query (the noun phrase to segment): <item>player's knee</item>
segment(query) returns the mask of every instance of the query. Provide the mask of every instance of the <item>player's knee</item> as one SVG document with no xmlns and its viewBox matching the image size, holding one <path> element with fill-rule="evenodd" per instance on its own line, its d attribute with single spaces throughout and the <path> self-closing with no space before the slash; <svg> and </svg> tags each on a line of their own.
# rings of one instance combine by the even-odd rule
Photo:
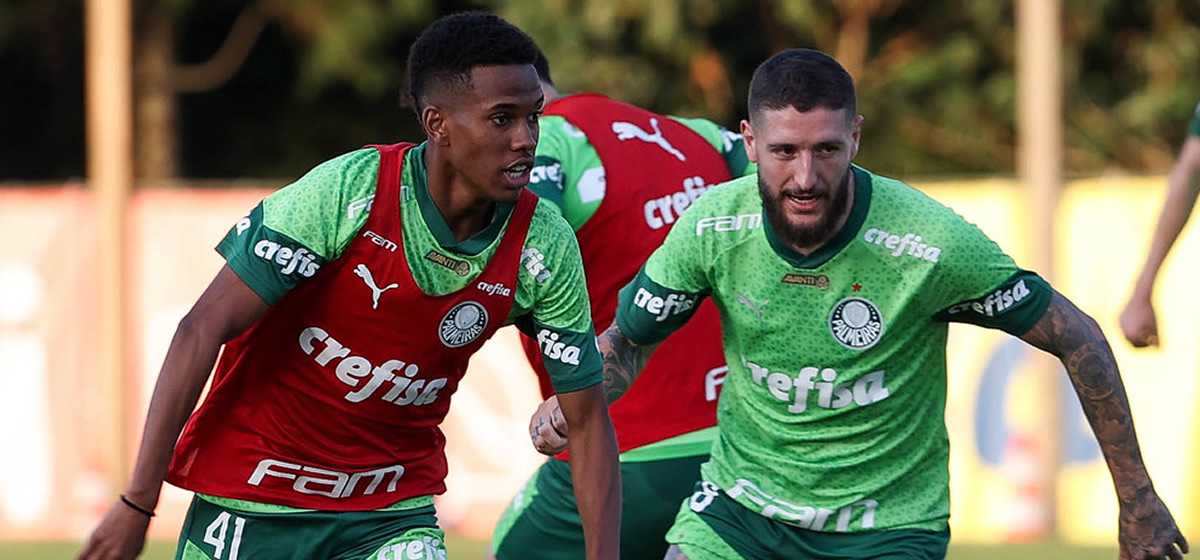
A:
<svg viewBox="0 0 1200 560">
<path fill-rule="evenodd" d="M 671 545 L 668 549 L 665 556 L 664 555 L 664 560 L 688 560 L 688 558 L 677 545 Z"/>
</svg>

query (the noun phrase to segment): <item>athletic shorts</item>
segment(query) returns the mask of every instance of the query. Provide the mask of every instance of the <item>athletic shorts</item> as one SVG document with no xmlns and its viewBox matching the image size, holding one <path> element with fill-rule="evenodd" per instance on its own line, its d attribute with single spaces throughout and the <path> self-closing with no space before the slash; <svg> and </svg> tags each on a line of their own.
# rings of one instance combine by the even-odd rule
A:
<svg viewBox="0 0 1200 560">
<path fill-rule="evenodd" d="M 499 522 L 494 533 L 491 550 L 498 560 L 554 560 L 584 558 L 585 547 L 581 522 L 577 509 L 568 462 L 552 459 L 539 468 L 513 500 Z M 679 501 L 690 496 L 695 481 L 699 479 L 699 466 L 709 458 L 705 455 L 653 461 L 621 463 L 622 501 L 621 560 L 662 560 L 667 548 L 664 536 L 674 520 Z"/>
<path fill-rule="evenodd" d="M 248 503 L 244 509 L 237 500 L 216 499 L 221 505 L 197 495 L 192 501 L 181 532 L 175 560 L 292 560 L 301 558 L 339 560 L 445 560 L 444 532 L 439 529 L 431 497 L 426 505 L 370 511 L 341 512 L 306 510 L 270 511 L 273 507 Z"/>
<path fill-rule="evenodd" d="M 945 558 L 950 535 L 949 529 L 938 531 L 907 529 L 838 533 L 812 531 L 789 525 L 760 515 L 744 507 L 721 491 L 714 495 L 701 489 L 701 484 L 696 484 L 693 499 L 684 500 L 673 525 L 667 533 L 667 541 L 680 547 L 681 551 L 691 560 L 833 560 L 856 559 L 887 560 L 939 560 Z"/>
</svg>

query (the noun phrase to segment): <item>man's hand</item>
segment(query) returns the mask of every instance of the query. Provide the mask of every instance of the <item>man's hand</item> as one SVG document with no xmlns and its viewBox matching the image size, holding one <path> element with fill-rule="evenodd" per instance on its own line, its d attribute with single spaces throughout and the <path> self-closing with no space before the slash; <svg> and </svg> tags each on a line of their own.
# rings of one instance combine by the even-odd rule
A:
<svg viewBox="0 0 1200 560">
<path fill-rule="evenodd" d="M 1126 305 L 1119 318 L 1120 327 L 1126 339 L 1135 347 L 1158 346 L 1158 336 L 1156 314 L 1152 303 L 1149 299 L 1134 296 Z"/>
<path fill-rule="evenodd" d="M 557 394 L 540 404 L 531 418 L 529 427 L 532 443 L 537 451 L 548 456 L 553 456 L 567 449 L 568 445 L 568 426 L 559 406 Z"/>
<path fill-rule="evenodd" d="M 1132 503 L 1122 503 L 1119 516 L 1120 560 L 1156 560 L 1164 558 L 1181 560 L 1184 553 L 1188 552 L 1188 545 L 1168 510 L 1151 487 L 1138 493 Z"/>
<path fill-rule="evenodd" d="M 134 510 L 118 500 L 111 508 L 91 535 L 88 541 L 77 556 L 75 560 L 131 560 L 137 557 L 144 547 L 150 517 Z"/>
</svg>

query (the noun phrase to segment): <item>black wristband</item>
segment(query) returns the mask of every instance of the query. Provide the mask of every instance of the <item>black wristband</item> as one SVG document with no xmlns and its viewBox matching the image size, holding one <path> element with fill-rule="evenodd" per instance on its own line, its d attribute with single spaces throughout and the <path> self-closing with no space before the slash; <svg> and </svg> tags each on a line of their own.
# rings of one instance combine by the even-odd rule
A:
<svg viewBox="0 0 1200 560">
<path fill-rule="evenodd" d="M 134 503 L 130 500 L 123 494 L 121 494 L 120 499 L 125 505 L 134 510 L 148 517 L 153 517 L 156 515 L 154 511 L 146 509 Z"/>
</svg>

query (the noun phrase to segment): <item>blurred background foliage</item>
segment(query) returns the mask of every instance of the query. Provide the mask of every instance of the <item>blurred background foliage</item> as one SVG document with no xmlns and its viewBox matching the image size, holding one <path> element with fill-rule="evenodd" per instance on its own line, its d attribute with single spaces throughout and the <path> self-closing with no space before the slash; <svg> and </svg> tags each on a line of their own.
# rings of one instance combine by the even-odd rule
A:
<svg viewBox="0 0 1200 560">
<path fill-rule="evenodd" d="M 733 128 L 743 116 L 747 86 L 755 66 L 775 51 L 791 47 L 816 48 L 833 54 L 848 68 L 859 86 L 859 111 L 866 116 L 860 163 L 882 173 L 906 178 L 1014 173 L 1015 158 L 1015 39 L 1013 1 L 991 0 L 134 0 L 135 153 L 141 186 L 172 178 L 293 178 L 324 159 L 368 143 L 420 139 L 415 117 L 396 103 L 408 45 L 432 18 L 463 9 L 493 10 L 532 34 L 550 59 L 556 84 L 564 91 L 598 91 L 660 112 L 709 118 Z M 1065 163 L 1068 174 L 1091 175 L 1112 172 L 1163 172 L 1169 167 L 1200 93 L 1200 3 L 1190 0 L 1063 0 Z M 0 180 L 51 181 L 78 178 L 85 172 L 83 0 L 2 0 L 0 9 L 0 121 L 5 132 L 0 150 Z"/>
</svg>

